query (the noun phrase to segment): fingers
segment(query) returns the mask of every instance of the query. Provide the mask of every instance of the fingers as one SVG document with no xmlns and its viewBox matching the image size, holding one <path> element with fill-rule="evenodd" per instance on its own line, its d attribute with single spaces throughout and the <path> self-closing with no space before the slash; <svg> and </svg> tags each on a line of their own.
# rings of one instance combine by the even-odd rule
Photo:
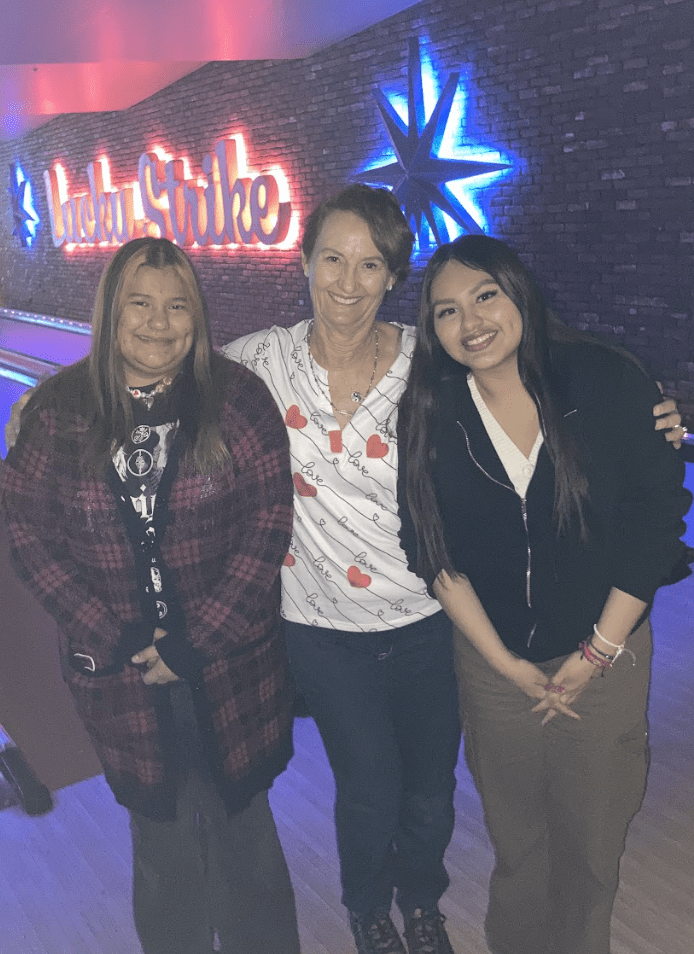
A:
<svg viewBox="0 0 694 954">
<path fill-rule="evenodd" d="M 5 440 L 8 450 L 15 444 L 19 433 L 20 427 L 21 412 L 36 388 L 32 388 L 23 394 L 11 407 L 11 415 L 5 426 Z"/>
<path fill-rule="evenodd" d="M 556 700 L 551 701 L 544 701 L 533 708 L 531 712 L 546 712 L 548 714 L 551 712 L 562 714 L 579 722 L 581 716 L 567 705 Z"/>
<path fill-rule="evenodd" d="M 676 429 L 680 427 L 681 418 L 678 412 L 676 410 L 659 415 L 656 415 L 655 430 Z M 659 405 L 653 410 L 656 410 L 664 405 Z"/>
<path fill-rule="evenodd" d="M 13 412 L 6 424 L 4 432 L 6 446 L 8 450 L 16 443 L 19 432 L 20 416 Z"/>
<path fill-rule="evenodd" d="M 652 409 L 655 417 L 661 418 L 665 416 L 674 418 L 675 422 L 678 422 L 680 418 L 677 408 L 676 402 L 670 398 L 666 398 Z"/>
<path fill-rule="evenodd" d="M 566 700 L 561 697 L 561 693 L 554 688 L 546 691 L 545 697 L 532 708 L 533 713 L 547 712 L 542 722 L 543 726 L 555 715 L 559 713 L 578 721 L 580 721 L 580 716 L 568 705 Z M 563 691 L 565 691 L 563 687 L 558 687 Z"/>
<path fill-rule="evenodd" d="M 681 424 L 673 430 L 666 432 L 665 436 L 668 441 L 672 443 L 676 450 L 681 447 L 683 441 L 687 438 L 689 433 L 687 427 Z"/>
<path fill-rule="evenodd" d="M 146 664 L 154 664 L 160 658 L 158 653 L 154 646 L 149 646 L 131 657 L 131 662 L 136 665 Z"/>
<path fill-rule="evenodd" d="M 149 685 L 162 684 L 167 681 L 164 677 L 164 675 L 160 670 L 160 660 L 152 663 L 147 670 L 142 675 L 142 680 L 145 685 Z"/>
<path fill-rule="evenodd" d="M 159 658 L 142 676 L 143 682 L 147 685 L 163 685 L 174 681 L 178 681 L 179 677 L 174 674 L 166 665 L 163 660 Z"/>
<path fill-rule="evenodd" d="M 673 401 L 668 401 L 654 407 L 654 415 L 656 416 L 655 429 L 658 431 L 665 431 L 665 436 L 668 442 L 672 442 L 676 449 L 680 447 L 682 441 L 688 432 L 686 427 L 681 422 L 681 417 Z"/>
</svg>

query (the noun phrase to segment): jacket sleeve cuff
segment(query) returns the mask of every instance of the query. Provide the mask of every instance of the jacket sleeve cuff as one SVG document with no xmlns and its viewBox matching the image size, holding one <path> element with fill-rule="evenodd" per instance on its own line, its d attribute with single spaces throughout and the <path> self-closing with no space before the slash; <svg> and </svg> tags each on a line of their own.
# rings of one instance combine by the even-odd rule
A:
<svg viewBox="0 0 694 954">
<path fill-rule="evenodd" d="M 186 641 L 182 633 L 174 630 L 155 641 L 155 647 L 161 658 L 171 671 L 177 676 L 190 682 L 196 682 L 201 675 L 205 664 L 202 655 Z"/>
</svg>

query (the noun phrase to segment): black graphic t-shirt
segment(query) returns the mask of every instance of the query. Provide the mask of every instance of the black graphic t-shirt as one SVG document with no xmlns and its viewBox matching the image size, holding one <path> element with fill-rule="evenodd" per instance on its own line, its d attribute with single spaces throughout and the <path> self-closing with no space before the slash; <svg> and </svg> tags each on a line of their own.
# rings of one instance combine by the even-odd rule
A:
<svg viewBox="0 0 694 954">
<path fill-rule="evenodd" d="M 163 621 L 169 610 L 170 595 L 165 592 L 165 576 L 162 572 L 160 550 L 154 521 L 157 492 L 168 460 L 169 450 L 178 428 L 178 420 L 169 420 L 172 410 L 167 394 L 153 394 L 156 385 L 138 390 L 138 397 L 133 399 L 134 427 L 128 440 L 114 454 L 113 463 L 117 473 L 123 483 L 135 511 L 141 519 L 140 527 L 141 545 L 146 549 L 147 557 L 146 579 L 142 581 L 145 593 L 156 609 L 156 619 Z"/>
</svg>

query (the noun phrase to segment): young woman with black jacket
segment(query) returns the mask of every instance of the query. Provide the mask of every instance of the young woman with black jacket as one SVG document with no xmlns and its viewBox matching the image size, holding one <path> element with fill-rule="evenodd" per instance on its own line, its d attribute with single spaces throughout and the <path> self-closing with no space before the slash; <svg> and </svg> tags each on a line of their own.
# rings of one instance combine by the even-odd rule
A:
<svg viewBox="0 0 694 954">
<path fill-rule="evenodd" d="M 564 327 L 550 314 L 540 292 L 518 257 L 504 243 L 484 235 L 467 235 L 435 252 L 425 274 L 418 336 L 409 383 L 399 410 L 401 537 L 411 568 L 424 578 L 454 623 L 456 661 L 468 762 L 480 793 L 496 855 L 486 927 L 489 948 L 496 954 L 609 954 L 610 920 L 627 829 L 643 798 L 648 760 L 646 719 L 651 647 L 648 613 L 657 588 L 684 567 L 683 521 L 692 497 L 682 486 L 685 466 L 651 422 L 658 389 L 633 356 Z"/>
</svg>

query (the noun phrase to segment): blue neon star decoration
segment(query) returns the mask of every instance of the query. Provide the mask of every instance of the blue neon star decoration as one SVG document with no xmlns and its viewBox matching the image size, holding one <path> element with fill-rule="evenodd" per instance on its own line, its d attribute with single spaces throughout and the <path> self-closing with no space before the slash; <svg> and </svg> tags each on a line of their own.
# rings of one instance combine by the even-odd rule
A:
<svg viewBox="0 0 694 954">
<path fill-rule="evenodd" d="M 39 219 L 34 209 L 32 192 L 30 182 L 25 176 L 20 166 L 9 164 L 10 186 L 8 192 L 10 197 L 13 220 L 13 235 L 18 237 L 22 247 L 31 247 L 37 231 Z"/>
<path fill-rule="evenodd" d="M 459 73 L 449 75 L 430 117 L 426 120 L 422 76 L 422 66 L 417 38 L 410 38 L 408 65 L 408 119 L 406 124 L 380 89 L 374 91 L 377 107 L 392 143 L 397 161 L 364 171 L 354 177 L 357 181 L 391 188 L 419 240 L 420 249 L 429 247 L 428 234 L 422 229 L 424 220 L 438 245 L 449 240 L 449 230 L 442 214 L 448 215 L 464 231 L 481 234 L 484 230 L 471 214 L 466 210 L 447 185 L 451 181 L 468 179 L 511 168 L 510 163 L 485 161 L 481 159 L 449 159 L 437 155 L 449 118 L 458 87 Z"/>
</svg>

